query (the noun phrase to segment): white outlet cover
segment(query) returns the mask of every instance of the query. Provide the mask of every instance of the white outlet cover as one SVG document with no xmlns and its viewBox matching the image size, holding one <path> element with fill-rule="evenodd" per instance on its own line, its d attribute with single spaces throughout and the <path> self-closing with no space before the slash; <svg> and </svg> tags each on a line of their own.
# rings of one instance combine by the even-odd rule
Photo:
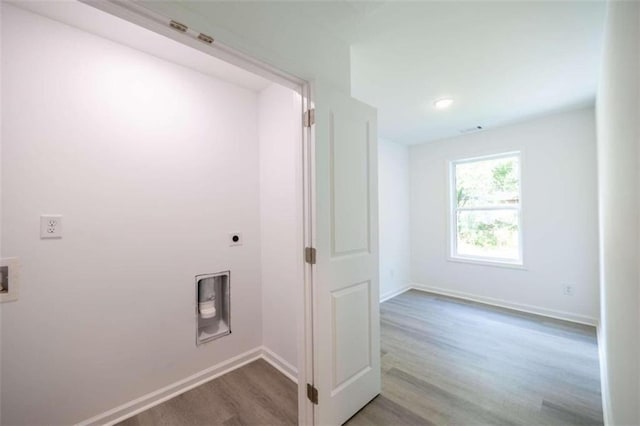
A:
<svg viewBox="0 0 640 426">
<path fill-rule="evenodd" d="M 241 246 L 243 243 L 242 233 L 238 232 L 232 232 L 230 233 L 229 234 L 229 246 Z M 234 241 L 234 237 L 237 237 L 237 241 Z"/>
<path fill-rule="evenodd" d="M 40 215 L 40 239 L 49 239 L 62 238 L 62 215 Z"/>
</svg>

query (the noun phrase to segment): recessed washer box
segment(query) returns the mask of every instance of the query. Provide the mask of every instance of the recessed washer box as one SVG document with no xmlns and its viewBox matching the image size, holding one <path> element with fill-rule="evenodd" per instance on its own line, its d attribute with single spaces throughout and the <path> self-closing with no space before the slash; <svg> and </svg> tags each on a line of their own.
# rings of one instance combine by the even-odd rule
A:
<svg viewBox="0 0 640 426">
<path fill-rule="evenodd" d="M 196 345 L 200 345 L 230 334 L 231 334 L 230 319 L 230 270 L 218 273 L 198 275 L 195 278 L 196 320 Z"/>
<path fill-rule="evenodd" d="M 15 301 L 18 299 L 19 287 L 19 267 L 18 258 L 5 258 L 0 260 L 0 302 L 6 302 Z"/>
</svg>

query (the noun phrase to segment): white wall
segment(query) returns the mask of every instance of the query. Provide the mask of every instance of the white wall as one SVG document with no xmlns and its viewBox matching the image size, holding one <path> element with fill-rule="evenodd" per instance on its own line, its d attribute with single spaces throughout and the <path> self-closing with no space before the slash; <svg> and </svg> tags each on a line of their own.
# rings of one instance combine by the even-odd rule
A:
<svg viewBox="0 0 640 426">
<path fill-rule="evenodd" d="M 605 396 L 605 413 L 609 423 L 617 425 L 640 425 L 640 369 L 639 365 L 640 351 L 639 343 L 640 339 L 640 274 L 640 225 L 640 173 L 640 102 L 640 4 L 636 2 L 609 2 L 605 32 L 604 55 L 597 104 L 599 189 L 601 286 L 601 344 L 604 349 L 604 366 L 603 389 Z"/>
<path fill-rule="evenodd" d="M 350 93 L 350 45 L 314 21 L 312 16 L 301 18 L 303 10 L 297 9 L 294 2 L 253 2 L 221 1 L 187 2 L 144 0 L 140 2 L 149 9 L 183 23 L 202 32 L 209 34 L 221 43 L 309 81 L 319 80 L 346 93 Z"/>
<path fill-rule="evenodd" d="M 380 295 L 381 299 L 394 294 L 410 284 L 410 228 L 409 150 L 407 146 L 394 143 L 390 141 L 379 139 L 378 148 L 379 226 L 380 270 Z"/>
<path fill-rule="evenodd" d="M 302 150 L 300 119 L 302 111 L 301 98 L 298 94 L 286 88 L 274 84 L 263 90 L 259 96 L 260 186 L 260 200 L 262 291 L 262 329 L 264 346 L 286 362 L 280 366 L 295 377 L 298 363 L 297 343 L 298 327 L 298 309 L 302 301 L 303 279 L 303 261 L 302 220 L 301 168 Z"/>
<path fill-rule="evenodd" d="M 192 374 L 261 344 L 260 240 L 259 221 L 258 101 L 257 94 L 10 6 L 3 3 L 2 48 L 2 215 L 2 256 L 18 256 L 22 263 L 22 283 L 19 302 L 1 304 L 2 333 L 2 424 L 69 424 L 89 417 Z M 232 269 L 232 335 L 196 348 L 194 275 Z M 64 238 L 60 240 L 39 240 L 39 215 L 43 213 L 63 214 Z M 242 231 L 245 245 L 229 248 L 227 240 L 229 231 Z"/>
<path fill-rule="evenodd" d="M 598 315 L 598 287 L 596 165 L 594 110 L 590 108 L 555 115 L 483 132 L 411 147 L 411 279 L 420 285 L 440 288 L 455 294 L 479 297 L 489 302 L 503 302 L 510 306 L 581 321 L 595 321 Z M 447 261 L 448 162 L 452 160 L 515 150 L 522 151 L 522 185 L 524 270 L 470 264 Z M 563 296 L 563 286 L 566 282 L 574 287 L 574 296 Z"/>
</svg>

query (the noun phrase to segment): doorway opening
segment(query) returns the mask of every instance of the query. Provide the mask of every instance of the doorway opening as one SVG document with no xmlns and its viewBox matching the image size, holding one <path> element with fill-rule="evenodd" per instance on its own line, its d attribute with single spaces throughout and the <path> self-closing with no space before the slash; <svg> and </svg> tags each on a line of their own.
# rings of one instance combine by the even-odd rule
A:
<svg viewBox="0 0 640 426">
<path fill-rule="evenodd" d="M 10 399 L 21 394 L 10 392 L 2 418 L 9 423 L 115 423 L 142 412 L 217 377 L 262 358 L 298 386 L 294 423 L 313 416 L 305 386 L 311 374 L 306 308 L 310 305 L 311 268 L 304 260 L 304 247 L 311 246 L 310 128 L 303 125 L 304 112 L 309 109 L 309 84 L 214 43 L 205 35 L 128 4 L 71 2 L 3 4 L 3 83 L 3 100 L 16 111 L 31 111 L 4 121 L 3 155 L 20 161 L 6 162 L 3 198 L 9 217 L 33 217 L 47 212 L 61 216 L 65 233 L 57 240 L 27 240 L 30 222 L 12 224 L 2 242 L 4 251 L 29 260 L 22 263 L 24 296 L 46 316 L 64 311 L 63 327 L 51 330 L 47 338 L 66 347 L 46 351 L 60 372 L 85 378 L 87 385 L 100 385 L 101 393 L 88 392 L 79 386 L 59 392 L 68 378 L 49 370 L 48 387 L 24 383 L 39 363 L 38 354 L 26 345 L 7 343 L 2 360 L 9 365 L 7 383 L 21 382 L 51 404 L 42 413 Z M 25 302 L 7 313 L 7 323 L 38 322 L 20 310 Z M 56 267 L 28 255 L 42 251 L 57 259 Z M 203 276 L 225 281 L 205 292 Z M 217 333 L 213 320 L 224 314 L 224 333 Z M 199 299 L 216 293 L 222 308 Z M 25 181 L 53 183 L 49 185 L 24 185 Z M 47 275 L 47 283 L 32 278 Z M 19 202 L 18 195 L 33 202 Z"/>
</svg>

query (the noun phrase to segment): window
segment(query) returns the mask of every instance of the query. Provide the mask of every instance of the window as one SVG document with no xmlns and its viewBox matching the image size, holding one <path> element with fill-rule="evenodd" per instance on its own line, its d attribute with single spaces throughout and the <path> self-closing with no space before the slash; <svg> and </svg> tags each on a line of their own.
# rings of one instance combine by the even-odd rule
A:
<svg viewBox="0 0 640 426">
<path fill-rule="evenodd" d="M 453 161 L 450 168 L 451 180 L 451 256 L 455 259 L 516 265 L 522 265 L 520 152 L 512 152 L 491 156 Z"/>
</svg>

